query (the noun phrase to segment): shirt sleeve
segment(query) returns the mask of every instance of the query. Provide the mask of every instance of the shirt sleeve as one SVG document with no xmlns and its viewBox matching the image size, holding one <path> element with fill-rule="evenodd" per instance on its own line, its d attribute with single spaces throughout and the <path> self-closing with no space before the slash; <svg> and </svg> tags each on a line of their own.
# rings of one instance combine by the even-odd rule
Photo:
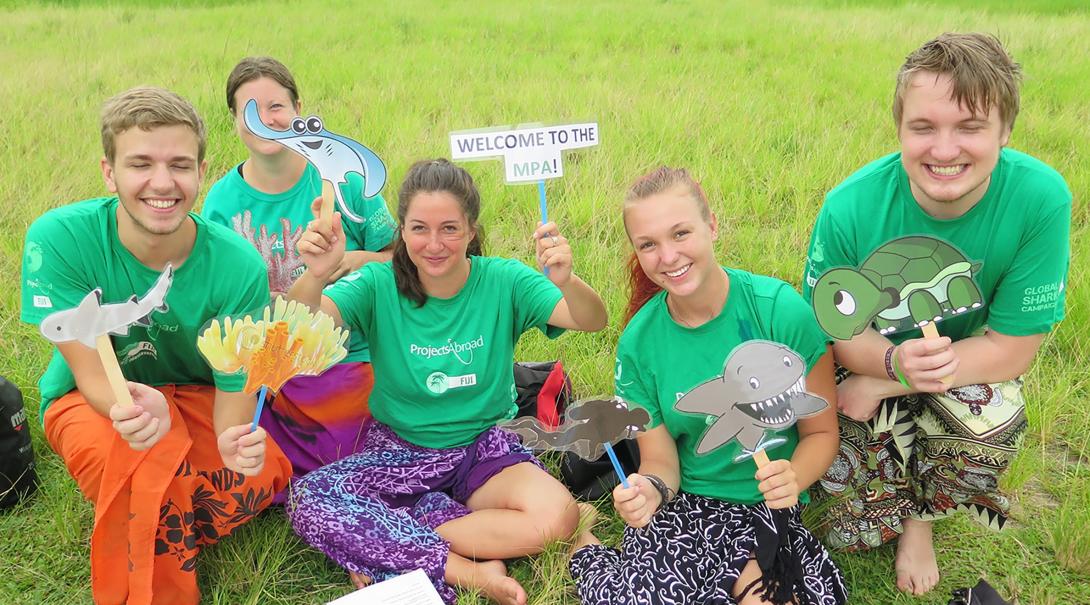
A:
<svg viewBox="0 0 1090 605">
<path fill-rule="evenodd" d="M 548 325 L 548 320 L 563 296 L 559 289 L 541 273 L 516 260 L 512 260 L 507 262 L 512 274 L 512 289 L 515 305 L 515 328 L 520 334 L 534 327 L 538 328 L 550 338 L 555 338 L 563 333 L 564 329 Z"/>
<path fill-rule="evenodd" d="M 1027 226 L 1011 266 L 998 283 L 989 307 L 988 326 L 1000 333 L 1012 336 L 1023 336 L 1049 332 L 1065 315 L 1065 298 L 1070 260 L 1071 193 L 1064 187 L 1065 202 L 1040 217 L 1033 225 Z"/>
<path fill-rule="evenodd" d="M 381 194 L 365 199 L 362 194 L 364 185 L 363 178 L 353 172 L 347 176 L 349 182 L 341 187 L 341 191 L 353 213 L 364 219 L 362 223 L 357 223 L 343 216 L 343 224 L 349 241 L 355 244 L 355 250 L 379 251 L 386 247 L 393 239 L 395 231 L 395 223 Z"/>
<path fill-rule="evenodd" d="M 623 334 L 618 344 L 615 366 L 614 381 L 615 395 L 623 400 L 630 406 L 637 406 L 646 410 L 650 418 L 647 429 L 655 428 L 663 423 L 663 418 L 658 402 L 654 385 L 645 384 L 646 378 L 651 378 L 646 371 L 640 372 L 642 365 L 637 357 L 637 348 L 630 345 L 632 338 L 626 339 Z"/>
<path fill-rule="evenodd" d="M 784 344 L 800 355 L 805 362 L 808 373 L 827 350 L 829 339 L 819 326 L 810 305 L 789 284 L 781 283 L 772 300 L 769 323 L 773 341 Z"/>
<path fill-rule="evenodd" d="M 837 221 L 828 199 L 819 212 L 811 236 L 802 283 L 802 295 L 807 304 L 811 302 L 812 289 L 821 275 L 830 269 L 837 267 L 856 267 L 858 262 L 852 235 Z"/>
<path fill-rule="evenodd" d="M 243 251 L 243 256 L 234 264 L 238 270 L 232 272 L 232 277 L 230 281 L 229 294 L 220 310 L 219 317 L 241 318 L 249 314 L 253 317 L 260 318 L 265 307 L 270 304 L 270 299 L 268 275 L 264 264 L 254 248 L 246 247 Z M 245 373 L 224 374 L 213 369 L 213 380 L 217 389 L 226 392 L 238 392 L 242 390 L 246 381 Z"/>
<path fill-rule="evenodd" d="M 365 335 L 370 324 L 375 302 L 375 283 L 376 277 L 374 264 L 368 264 L 360 269 L 345 276 L 323 290 L 323 295 L 329 298 L 336 306 L 346 326 L 352 331 Z"/>
<path fill-rule="evenodd" d="M 101 284 L 92 283 L 93 277 L 74 264 L 81 256 L 74 243 L 81 240 L 51 216 L 47 214 L 34 222 L 26 233 L 22 262 L 21 319 L 25 322 L 38 325 L 46 317 L 55 312 L 70 309 L 79 305 L 80 301 Z"/>
</svg>

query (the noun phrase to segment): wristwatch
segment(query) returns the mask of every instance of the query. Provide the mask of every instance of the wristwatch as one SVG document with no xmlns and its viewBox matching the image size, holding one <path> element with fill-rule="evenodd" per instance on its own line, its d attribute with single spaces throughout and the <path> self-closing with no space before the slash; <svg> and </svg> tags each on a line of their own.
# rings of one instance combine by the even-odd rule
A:
<svg viewBox="0 0 1090 605">
<path fill-rule="evenodd" d="M 655 511 L 656 514 L 663 509 L 667 503 L 671 501 L 676 494 L 674 490 L 670 489 L 662 479 L 656 475 L 650 474 L 644 474 L 643 476 L 648 480 L 661 496 L 661 501 Z"/>
</svg>

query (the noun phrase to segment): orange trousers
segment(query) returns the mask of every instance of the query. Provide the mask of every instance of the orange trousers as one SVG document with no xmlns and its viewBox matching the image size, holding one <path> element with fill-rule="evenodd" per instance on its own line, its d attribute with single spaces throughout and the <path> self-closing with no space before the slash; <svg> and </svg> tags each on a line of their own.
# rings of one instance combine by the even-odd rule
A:
<svg viewBox="0 0 1090 605">
<path fill-rule="evenodd" d="M 268 506 L 274 494 L 285 488 L 291 475 L 291 464 L 277 445 L 269 438 L 262 473 L 251 478 L 224 468 L 218 449 L 212 416 L 215 389 L 210 386 L 167 386 L 156 387 L 165 395 L 171 410 L 171 429 L 153 448 L 142 452 L 134 451 L 113 429 L 112 422 L 95 411 L 76 390 L 55 401 L 44 414 L 46 439 L 60 456 L 85 497 L 94 504 L 95 518 L 91 541 L 91 575 L 94 602 L 99 605 L 191 605 L 199 603 L 195 558 L 201 547 L 215 543 Z"/>
</svg>

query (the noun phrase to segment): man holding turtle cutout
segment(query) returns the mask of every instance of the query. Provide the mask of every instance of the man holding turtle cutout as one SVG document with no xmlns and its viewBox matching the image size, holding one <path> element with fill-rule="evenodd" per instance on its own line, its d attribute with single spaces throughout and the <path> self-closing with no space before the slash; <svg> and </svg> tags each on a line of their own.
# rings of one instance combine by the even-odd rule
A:
<svg viewBox="0 0 1090 605">
<path fill-rule="evenodd" d="M 829 192 L 813 230 L 803 287 L 825 331 L 837 340 L 833 350 L 842 369 L 838 393 L 841 422 L 841 452 L 820 484 L 835 500 L 828 517 L 828 542 L 849 549 L 870 548 L 899 536 L 895 565 L 899 589 L 918 595 L 933 589 L 939 579 L 930 522 L 963 509 L 991 528 L 1002 529 L 1010 503 L 998 490 L 998 477 L 1014 458 L 1027 425 L 1018 377 L 1029 368 L 1045 336 L 1064 316 L 1072 195 L 1062 177 L 1054 169 L 1025 154 L 1005 148 L 1018 112 L 1020 69 L 994 37 L 980 34 L 943 34 L 910 54 L 898 74 L 893 109 L 901 150 L 866 165 Z M 923 338 L 920 331 L 936 329 L 939 335 Z"/>
</svg>

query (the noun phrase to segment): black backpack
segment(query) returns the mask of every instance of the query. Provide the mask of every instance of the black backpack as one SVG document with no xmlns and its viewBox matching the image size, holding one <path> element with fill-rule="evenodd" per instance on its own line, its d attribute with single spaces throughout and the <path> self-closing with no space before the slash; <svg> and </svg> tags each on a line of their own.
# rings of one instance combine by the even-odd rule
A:
<svg viewBox="0 0 1090 605">
<path fill-rule="evenodd" d="M 514 369 L 519 416 L 534 416 L 544 422 L 551 420 L 557 422 L 561 421 L 568 404 L 573 402 L 571 383 L 559 362 L 517 362 Z M 620 482 L 607 455 L 603 454 L 598 460 L 588 462 L 573 452 L 563 452 L 560 464 L 560 479 L 578 499 L 589 501 L 594 501 L 609 495 L 615 486 Z M 614 451 L 626 474 L 637 472 L 640 460 L 636 439 L 627 439 L 614 445 Z"/>
<path fill-rule="evenodd" d="M 0 510 L 12 507 L 35 492 L 37 487 L 37 478 L 34 466 L 34 459 L 29 428 L 21 392 L 15 385 L 0 376 Z"/>
</svg>

